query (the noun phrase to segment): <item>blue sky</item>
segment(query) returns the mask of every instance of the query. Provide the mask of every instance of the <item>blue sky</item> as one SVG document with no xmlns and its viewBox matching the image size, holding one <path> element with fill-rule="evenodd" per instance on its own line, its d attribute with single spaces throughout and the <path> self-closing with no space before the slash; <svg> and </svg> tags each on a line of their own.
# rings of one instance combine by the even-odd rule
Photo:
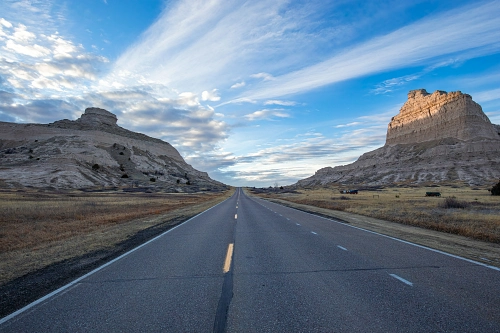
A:
<svg viewBox="0 0 500 333">
<path fill-rule="evenodd" d="M 76 119 L 89 106 L 105 108 L 118 116 L 120 126 L 168 141 L 197 169 L 209 172 L 211 177 L 227 184 L 253 186 L 287 185 L 311 175 L 319 168 L 350 163 L 362 154 L 383 145 L 388 123 L 406 100 L 408 91 L 414 89 L 460 91 L 470 94 L 495 124 L 500 122 L 500 1 L 274 1 L 190 0 L 170 1 L 94 0 L 78 1 L 48 0 L 0 1 L 0 121 L 46 123 L 61 119 Z"/>
</svg>

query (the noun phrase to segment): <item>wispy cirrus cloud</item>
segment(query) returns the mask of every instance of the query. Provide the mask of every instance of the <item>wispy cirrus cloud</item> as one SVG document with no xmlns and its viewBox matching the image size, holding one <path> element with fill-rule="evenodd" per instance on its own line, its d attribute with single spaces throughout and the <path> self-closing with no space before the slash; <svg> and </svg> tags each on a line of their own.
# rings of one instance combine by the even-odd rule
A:
<svg viewBox="0 0 500 333">
<path fill-rule="evenodd" d="M 293 106 L 297 105 L 297 103 L 293 101 L 289 101 L 275 100 L 268 100 L 264 102 L 264 105 L 274 105 L 289 106 Z"/>
<path fill-rule="evenodd" d="M 277 118 L 286 118 L 290 117 L 290 113 L 284 112 L 284 109 L 262 109 L 246 115 L 244 116 L 247 120 L 251 121 L 265 119 L 270 120 L 268 119 Z"/>
<path fill-rule="evenodd" d="M 272 81 L 263 82 L 258 86 L 241 94 L 235 101 L 239 101 L 243 98 L 252 100 L 272 98 L 305 92 L 326 85 L 366 75 L 403 67 L 425 65 L 434 62 L 442 62 L 441 57 L 453 55 L 458 52 L 462 52 L 461 59 L 465 60 L 469 58 L 495 53 L 500 50 L 500 21 L 498 17 L 500 13 L 500 1 L 492 1 L 451 10 L 419 21 L 399 29 L 386 35 L 377 37 L 332 56 L 328 59 L 289 73 L 274 77 Z"/>
</svg>

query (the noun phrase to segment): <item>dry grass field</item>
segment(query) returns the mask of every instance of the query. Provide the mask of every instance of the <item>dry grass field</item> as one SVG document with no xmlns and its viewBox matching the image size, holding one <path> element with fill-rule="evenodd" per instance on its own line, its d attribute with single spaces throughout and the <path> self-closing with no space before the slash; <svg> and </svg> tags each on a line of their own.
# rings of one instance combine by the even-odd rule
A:
<svg viewBox="0 0 500 333">
<path fill-rule="evenodd" d="M 26 191 L 0 191 L 0 285 L 13 279 L 55 263 L 92 252 L 111 248 L 146 229 L 161 225 L 163 229 L 168 228 L 168 223 L 175 224 L 208 208 L 230 196 L 233 191 L 222 193 L 179 194 L 151 193 L 127 193 L 117 192 L 91 193 L 75 192 L 55 193 L 24 190 Z"/>
<path fill-rule="evenodd" d="M 464 236 L 488 242 L 500 243 L 500 197 L 491 195 L 486 189 L 473 189 L 466 187 L 451 186 L 443 187 L 397 188 L 387 188 L 374 191 L 359 191 L 359 194 L 340 194 L 339 188 L 327 188 L 298 190 L 299 194 L 289 193 L 277 193 L 260 194 L 265 197 L 280 199 L 296 203 L 334 210 L 358 214 L 375 218 Z M 427 191 L 432 192 L 441 192 L 441 197 L 425 197 Z"/>
</svg>

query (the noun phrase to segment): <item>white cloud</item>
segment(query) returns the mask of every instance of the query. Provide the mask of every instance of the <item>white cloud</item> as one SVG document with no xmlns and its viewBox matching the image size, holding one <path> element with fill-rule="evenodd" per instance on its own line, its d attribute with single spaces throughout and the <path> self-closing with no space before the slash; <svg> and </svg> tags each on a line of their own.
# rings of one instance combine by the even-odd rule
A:
<svg viewBox="0 0 500 333">
<path fill-rule="evenodd" d="M 12 24 L 8 21 L 3 18 L 0 18 L 0 24 L 5 27 L 10 28 L 12 27 Z"/>
<path fill-rule="evenodd" d="M 244 81 L 237 83 L 234 84 L 229 88 L 234 89 L 240 88 L 245 86 L 247 84 Z"/>
<path fill-rule="evenodd" d="M 359 122 L 351 122 L 351 123 L 336 125 L 335 128 L 341 128 L 348 127 L 357 126 L 363 123 Z"/>
<path fill-rule="evenodd" d="M 203 91 L 202 94 L 202 100 L 205 101 L 218 101 L 221 99 L 220 97 L 217 89 L 213 89 L 212 91 Z"/>
<path fill-rule="evenodd" d="M 251 121 L 262 119 L 269 119 L 273 117 L 283 118 L 287 118 L 291 116 L 287 113 L 282 111 L 284 110 L 282 109 L 262 109 L 264 110 L 259 110 L 252 113 L 244 116 L 247 119 Z"/>
<path fill-rule="evenodd" d="M 3 48 L 23 55 L 26 55 L 37 58 L 46 56 L 46 55 L 50 54 L 50 50 L 48 48 L 41 46 L 37 44 L 31 45 L 22 45 L 17 43 L 12 40 L 8 40 Z"/>
<path fill-rule="evenodd" d="M 487 102 L 495 100 L 500 99 L 500 88 L 496 89 L 494 89 L 473 93 L 475 94 L 471 95 L 474 101 L 479 102 Z"/>
<path fill-rule="evenodd" d="M 264 101 L 264 105 L 273 105 L 290 106 L 294 106 L 298 103 L 291 101 L 273 100 L 269 100 L 265 102 Z"/>
<path fill-rule="evenodd" d="M 394 78 L 386 80 L 376 86 L 376 88 L 372 90 L 372 93 L 377 94 L 383 94 L 391 92 L 398 88 L 398 87 L 406 85 L 409 82 L 416 80 L 420 78 L 422 74 L 411 74 L 413 75 L 408 75 Z"/>
<path fill-rule="evenodd" d="M 263 72 L 259 73 L 250 75 L 251 78 L 262 79 L 264 81 L 270 81 L 274 79 L 274 78 L 271 74 Z"/>
<path fill-rule="evenodd" d="M 27 27 L 22 24 L 20 24 L 14 29 L 15 31 L 11 38 L 16 42 L 25 43 L 35 39 L 36 35 L 34 33 L 27 31 Z"/>
</svg>

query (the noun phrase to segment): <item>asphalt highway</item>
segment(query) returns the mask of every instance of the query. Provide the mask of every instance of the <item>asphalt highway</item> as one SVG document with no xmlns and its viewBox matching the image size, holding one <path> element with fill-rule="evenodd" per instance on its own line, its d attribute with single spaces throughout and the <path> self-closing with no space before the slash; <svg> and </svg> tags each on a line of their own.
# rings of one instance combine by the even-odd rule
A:
<svg viewBox="0 0 500 333">
<path fill-rule="evenodd" d="M 245 195 L 240 189 L 231 198 L 147 243 L 10 316 L 0 319 L 0 332 L 500 332 L 500 269 L 484 265 L 357 228 Z"/>
</svg>

